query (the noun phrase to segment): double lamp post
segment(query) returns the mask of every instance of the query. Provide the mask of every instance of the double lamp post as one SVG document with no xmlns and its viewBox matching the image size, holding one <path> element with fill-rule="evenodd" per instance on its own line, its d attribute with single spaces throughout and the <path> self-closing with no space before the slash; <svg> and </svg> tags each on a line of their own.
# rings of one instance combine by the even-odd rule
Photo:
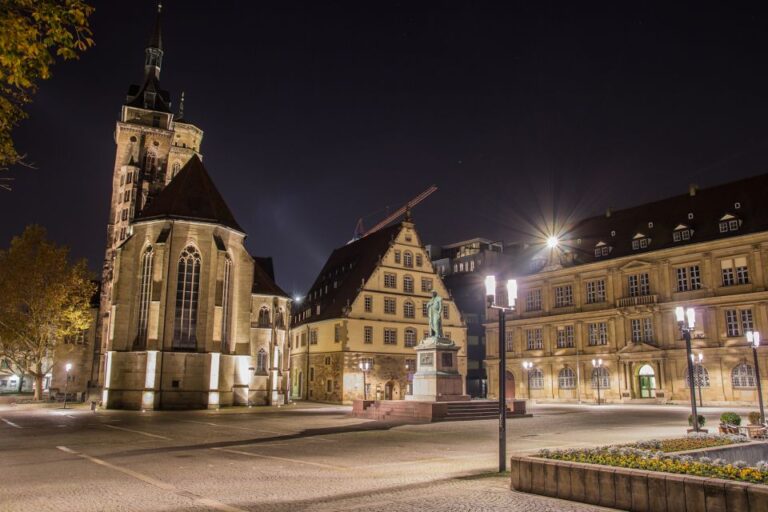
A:
<svg viewBox="0 0 768 512">
<path fill-rule="evenodd" d="M 498 348 L 499 352 L 499 390 L 498 394 L 499 398 L 499 472 L 506 472 L 506 354 L 505 331 L 505 316 L 506 312 L 515 310 L 517 295 L 517 282 L 513 279 L 508 280 L 506 285 L 507 289 L 508 302 L 506 306 L 496 304 L 496 279 L 493 275 L 485 277 L 486 299 L 488 308 L 497 310 L 499 319 L 499 344 Z"/>
</svg>

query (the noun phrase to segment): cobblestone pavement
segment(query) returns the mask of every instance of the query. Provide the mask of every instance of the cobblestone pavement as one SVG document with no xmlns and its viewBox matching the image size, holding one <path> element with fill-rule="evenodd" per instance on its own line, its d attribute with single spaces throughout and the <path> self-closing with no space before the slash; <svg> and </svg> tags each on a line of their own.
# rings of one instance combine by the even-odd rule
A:
<svg viewBox="0 0 768 512">
<path fill-rule="evenodd" d="M 509 491 L 506 477 L 490 476 L 497 468 L 497 421 L 489 420 L 416 425 L 395 425 L 349 418 L 349 408 L 314 404 L 299 404 L 281 408 L 226 409 L 219 411 L 164 412 L 100 411 L 94 414 L 86 409 L 0 409 L 0 453 L 3 471 L 0 481 L 0 511 L 182 511 L 205 510 L 238 511 L 425 510 L 586 511 L 598 508 Z M 552 406 L 536 406 L 533 418 L 511 419 L 508 424 L 508 453 L 527 453 L 545 447 L 586 446 L 684 434 L 688 412 L 685 407 L 613 406 Z M 712 423 L 721 410 L 705 409 L 704 413 Z"/>
</svg>

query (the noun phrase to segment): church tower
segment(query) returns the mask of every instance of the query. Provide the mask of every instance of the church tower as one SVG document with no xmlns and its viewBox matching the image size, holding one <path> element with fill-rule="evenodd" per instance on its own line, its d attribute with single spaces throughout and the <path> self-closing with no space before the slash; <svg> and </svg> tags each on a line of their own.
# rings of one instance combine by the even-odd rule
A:
<svg viewBox="0 0 768 512">
<path fill-rule="evenodd" d="M 202 159 L 200 148 L 203 136 L 203 131 L 183 118 L 183 108 L 184 96 L 182 92 L 178 113 L 172 112 L 169 92 L 160 87 L 160 78 L 164 53 L 161 29 L 162 4 L 158 4 L 154 28 L 145 49 L 144 74 L 141 84 L 130 86 L 118 120 L 114 134 L 116 153 L 112 177 L 112 190 L 107 228 L 106 252 L 103 266 L 99 316 L 97 326 L 99 352 L 93 363 L 99 365 L 99 385 L 103 383 L 104 371 L 103 356 L 111 327 L 111 310 L 116 249 L 131 235 L 134 220 L 171 181 L 183 166 L 195 155 Z"/>
</svg>

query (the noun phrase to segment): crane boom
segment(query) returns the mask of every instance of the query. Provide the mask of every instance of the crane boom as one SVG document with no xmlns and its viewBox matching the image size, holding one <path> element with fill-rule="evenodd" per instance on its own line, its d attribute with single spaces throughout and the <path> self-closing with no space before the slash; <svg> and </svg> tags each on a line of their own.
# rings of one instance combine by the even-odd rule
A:
<svg viewBox="0 0 768 512">
<path fill-rule="evenodd" d="M 437 190 L 437 186 L 433 185 L 409 201 L 403 206 L 365 232 L 361 238 L 371 234 L 383 228 L 411 209 Z"/>
</svg>

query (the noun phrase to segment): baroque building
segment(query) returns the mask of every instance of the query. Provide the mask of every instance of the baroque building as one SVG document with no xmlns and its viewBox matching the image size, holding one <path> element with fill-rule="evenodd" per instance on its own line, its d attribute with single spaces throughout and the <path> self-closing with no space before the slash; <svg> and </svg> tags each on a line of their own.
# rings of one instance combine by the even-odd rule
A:
<svg viewBox="0 0 768 512">
<path fill-rule="evenodd" d="M 689 193 L 583 220 L 562 235 L 559 247 L 549 250 L 539 245 L 522 252 L 506 274 L 519 280 L 516 312 L 506 314 L 507 396 L 528 397 L 543 401 L 596 401 L 598 392 L 604 402 L 629 402 L 688 403 L 690 398 L 686 352 L 674 313 L 676 306 L 693 307 L 697 311 L 693 337 L 694 383 L 704 404 L 757 404 L 756 373 L 746 335 L 749 330 L 768 330 L 768 279 L 765 269 L 768 258 L 768 210 L 764 206 L 763 192 L 768 186 L 767 174 L 704 189 L 692 186 Z M 490 395 L 498 395 L 498 325 L 495 311 L 489 313 L 487 355 Z M 759 367 L 768 368 L 765 349 L 759 348 Z M 593 368 L 593 359 L 602 361 L 602 367 Z M 523 369 L 523 361 L 533 363 L 530 370 Z"/>
<path fill-rule="evenodd" d="M 145 52 L 143 84 L 130 87 L 115 132 L 116 151 L 98 327 L 100 339 L 99 372 L 103 403 L 106 407 L 146 409 L 216 407 L 220 405 L 275 404 L 285 401 L 288 373 L 287 347 L 290 301 L 275 283 L 271 259 L 251 257 L 244 245 L 246 236 L 202 164 L 201 146 L 203 131 L 183 118 L 183 101 L 178 113 L 171 112 L 170 94 L 160 87 L 159 78 L 164 54 L 158 9 L 156 24 Z"/>
<path fill-rule="evenodd" d="M 404 221 L 379 230 L 333 251 L 303 301 L 294 308 L 291 357 L 291 388 L 293 397 L 332 403 L 348 403 L 362 398 L 394 400 L 403 399 L 411 392 L 412 379 L 416 369 L 416 354 L 414 347 L 430 333 L 426 305 L 435 290 L 443 299 L 443 332 L 461 348 L 458 354 L 459 373 L 466 376 L 466 328 L 461 313 L 434 269 L 413 224 L 407 216 Z M 367 363 L 371 368 L 364 373 L 360 363 Z"/>
</svg>

